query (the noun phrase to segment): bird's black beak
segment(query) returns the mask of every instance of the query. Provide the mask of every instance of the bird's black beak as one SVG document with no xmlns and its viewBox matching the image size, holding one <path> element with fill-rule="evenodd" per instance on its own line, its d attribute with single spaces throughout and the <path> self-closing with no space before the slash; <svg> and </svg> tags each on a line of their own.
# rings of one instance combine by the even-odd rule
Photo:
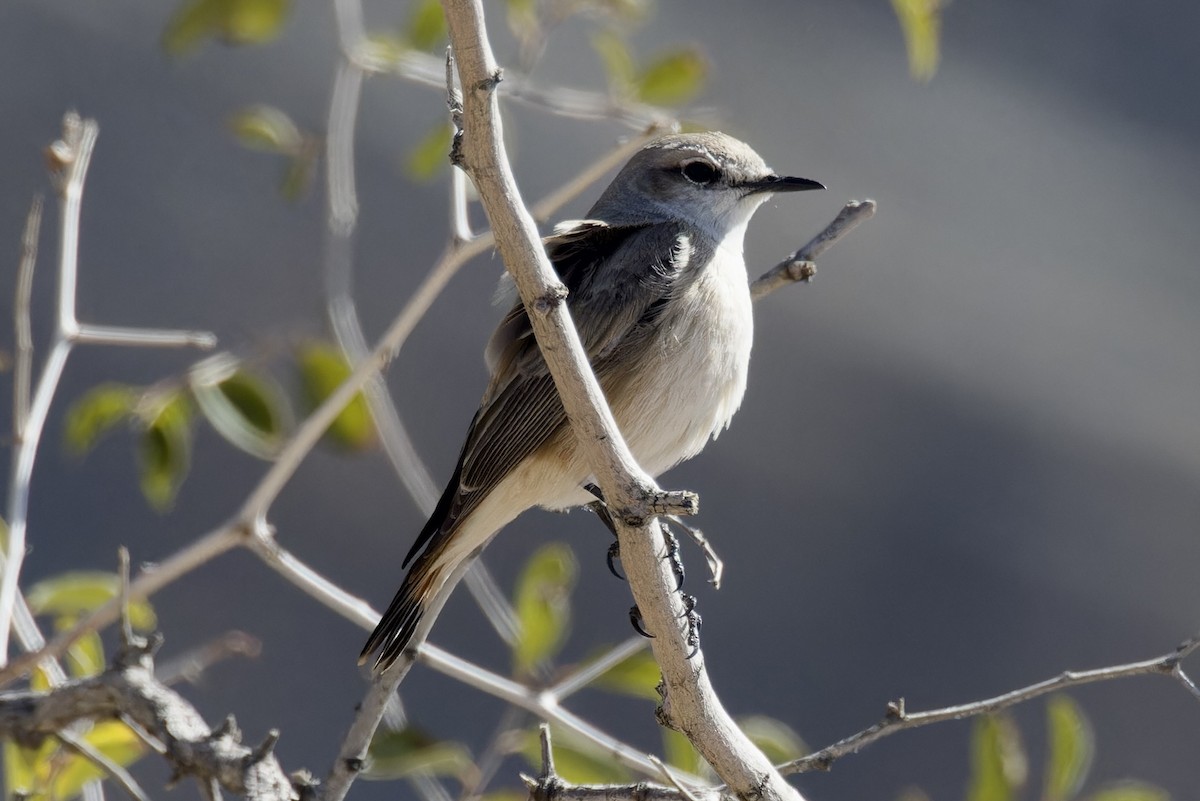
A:
<svg viewBox="0 0 1200 801">
<path fill-rule="evenodd" d="M 814 180 L 798 177 L 771 175 L 759 180 L 747 182 L 743 184 L 750 194 L 765 192 L 769 193 L 820 190 L 827 189 L 824 185 Z"/>
</svg>

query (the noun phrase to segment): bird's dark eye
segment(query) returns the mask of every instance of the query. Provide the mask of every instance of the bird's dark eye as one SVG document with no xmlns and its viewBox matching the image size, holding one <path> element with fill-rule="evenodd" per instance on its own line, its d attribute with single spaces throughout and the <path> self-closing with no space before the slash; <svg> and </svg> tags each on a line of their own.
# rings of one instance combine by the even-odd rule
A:
<svg viewBox="0 0 1200 801">
<path fill-rule="evenodd" d="M 685 178 L 694 183 L 701 185 L 706 185 L 715 181 L 718 177 L 718 172 L 715 166 L 706 160 L 699 160 L 690 161 L 682 165 L 681 172 Z"/>
</svg>

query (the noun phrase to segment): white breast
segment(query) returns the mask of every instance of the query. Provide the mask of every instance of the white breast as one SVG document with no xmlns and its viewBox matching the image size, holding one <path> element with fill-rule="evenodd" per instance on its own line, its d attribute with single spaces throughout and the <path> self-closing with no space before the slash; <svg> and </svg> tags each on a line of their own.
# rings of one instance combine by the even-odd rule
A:
<svg viewBox="0 0 1200 801">
<path fill-rule="evenodd" d="M 651 475 L 658 475 L 675 464 L 697 454 L 705 444 L 728 426 L 744 395 L 753 334 L 753 319 L 747 276 L 741 252 L 742 231 L 730 233 L 737 238 L 715 249 L 712 262 L 682 296 L 674 299 L 670 312 L 663 315 L 660 345 L 649 352 L 636 391 L 628 404 L 620 404 L 612 411 L 639 464 Z"/>
</svg>

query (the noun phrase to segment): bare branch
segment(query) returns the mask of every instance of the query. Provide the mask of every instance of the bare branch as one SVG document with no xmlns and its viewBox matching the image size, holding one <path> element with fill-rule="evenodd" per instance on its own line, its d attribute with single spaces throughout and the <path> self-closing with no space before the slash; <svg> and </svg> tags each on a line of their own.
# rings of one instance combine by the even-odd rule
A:
<svg viewBox="0 0 1200 801">
<path fill-rule="evenodd" d="M 245 538 L 244 528 L 234 525 L 228 525 L 208 532 L 164 560 L 142 570 L 129 586 L 129 600 L 144 600 L 160 589 L 225 552 L 241 544 Z M 42 648 L 18 656 L 0 671 L 0 686 L 7 684 L 30 670 L 41 661 L 62 656 L 70 646 L 87 633 L 105 627 L 118 619 L 120 607 L 118 600 L 114 599 L 84 616 L 74 627 L 58 635 Z"/>
<path fill-rule="evenodd" d="M 506 74 L 503 93 L 505 98 L 559 116 L 580 119 L 615 121 L 637 129 L 653 124 L 671 124 L 672 115 L 661 109 L 600 93 L 559 86 L 536 86 L 530 78 L 516 71 Z M 434 56 L 410 49 L 401 54 L 382 57 L 366 43 L 361 42 L 346 54 L 353 63 L 367 73 L 392 74 L 415 83 L 437 89 L 444 89 L 444 61 Z"/>
<path fill-rule="evenodd" d="M 870 199 L 862 201 L 849 201 L 830 224 L 820 233 L 793 254 L 782 261 L 751 284 L 752 299 L 757 301 L 779 288 L 794 282 L 810 280 L 815 273 L 814 261 L 862 222 L 874 216 L 877 204 Z"/>
<path fill-rule="evenodd" d="M 32 281 L 37 258 L 38 243 L 43 207 L 42 195 L 37 195 L 33 199 L 22 236 L 14 314 L 16 357 L 14 384 L 14 440 L 19 443 L 22 439 L 29 413 L 33 350 L 31 322 L 31 309 Z"/>
<path fill-rule="evenodd" d="M 1066 671 L 1055 677 L 987 699 L 955 706 L 915 713 L 907 713 L 903 699 L 888 704 L 886 718 L 872 726 L 811 754 L 781 766 L 780 770 L 786 774 L 829 769 L 839 757 L 854 753 L 874 742 L 897 732 L 941 722 L 996 712 L 1051 692 L 1085 684 L 1137 676 L 1164 675 L 1177 680 L 1199 701 L 1193 682 L 1182 671 L 1182 662 L 1200 647 L 1200 637 L 1185 641 L 1172 653 L 1139 662 L 1083 671 Z"/>
<path fill-rule="evenodd" d="M 105 773 L 135 801 L 150 801 L 148 796 L 128 771 L 118 764 L 114 762 L 93 746 L 85 739 L 61 730 L 56 736 L 62 743 L 88 760 Z"/>
<path fill-rule="evenodd" d="M 256 801 L 296 801 L 300 795 L 271 752 L 275 737 L 271 735 L 255 750 L 242 745 L 235 726 L 224 726 L 212 731 L 192 705 L 154 678 L 151 654 L 159 639 L 143 647 L 123 648 L 114 666 L 99 675 L 69 682 L 47 692 L 23 692 L 0 695 L 0 733 L 23 743 L 35 745 L 47 737 L 60 737 L 59 731 L 79 720 L 92 720 L 126 718 L 163 746 L 164 754 L 178 777 L 193 776 L 204 784 L 213 780 L 229 791 Z"/>
</svg>

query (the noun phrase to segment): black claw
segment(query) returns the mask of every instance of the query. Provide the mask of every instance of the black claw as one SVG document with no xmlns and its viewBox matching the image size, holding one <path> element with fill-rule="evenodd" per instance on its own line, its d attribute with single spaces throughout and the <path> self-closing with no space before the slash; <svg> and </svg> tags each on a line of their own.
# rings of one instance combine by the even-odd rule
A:
<svg viewBox="0 0 1200 801">
<path fill-rule="evenodd" d="M 642 617 L 640 611 L 636 605 L 630 607 L 629 615 L 630 621 L 635 631 L 642 636 L 648 638 L 655 638 L 655 636 L 645 630 L 642 624 Z"/>
<path fill-rule="evenodd" d="M 609 546 L 606 557 L 606 561 L 609 571 L 616 577 L 624 581 L 627 578 L 615 567 L 615 561 L 620 559 L 620 551 L 619 542 L 614 542 Z"/>
<path fill-rule="evenodd" d="M 594 496 L 599 501 L 603 503 L 604 499 L 603 493 L 599 486 L 593 483 L 588 483 L 583 485 L 583 489 Z"/>
<path fill-rule="evenodd" d="M 685 613 L 679 617 L 687 617 L 693 613 L 697 604 L 697 600 L 696 597 L 688 594 L 681 594 L 681 599 L 685 609 Z"/>
</svg>

